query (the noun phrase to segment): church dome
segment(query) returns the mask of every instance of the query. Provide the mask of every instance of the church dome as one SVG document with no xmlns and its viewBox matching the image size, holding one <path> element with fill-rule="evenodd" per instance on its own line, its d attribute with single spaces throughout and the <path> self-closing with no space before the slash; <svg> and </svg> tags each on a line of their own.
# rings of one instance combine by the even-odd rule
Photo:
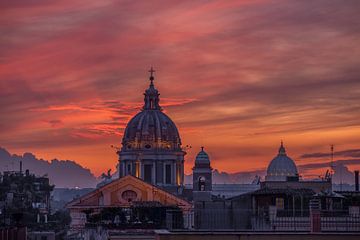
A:
<svg viewBox="0 0 360 240">
<path fill-rule="evenodd" d="M 197 163 L 210 163 L 210 160 L 208 154 L 204 151 L 204 147 L 201 147 L 201 151 L 197 154 L 195 161 Z"/>
<path fill-rule="evenodd" d="M 150 85 L 144 94 L 144 105 L 141 111 L 132 118 L 127 125 L 124 134 L 122 142 L 123 148 L 121 149 L 125 151 L 138 150 L 159 150 L 157 149 L 166 150 L 181 150 L 181 142 L 178 130 L 175 124 L 166 114 L 162 112 L 162 109 L 159 104 L 159 94 L 153 83 L 154 78 L 151 73 L 150 80 Z"/>
<path fill-rule="evenodd" d="M 271 161 L 267 169 L 267 174 L 265 178 L 266 181 L 287 181 L 289 177 L 298 177 L 298 173 L 297 168 L 294 162 L 291 158 L 287 156 L 285 148 L 282 142 L 281 141 L 281 146 L 280 146 L 278 155 Z"/>
<path fill-rule="evenodd" d="M 201 150 L 197 155 L 195 159 L 195 167 L 210 167 L 210 160 L 208 154 L 204 151 L 204 147 L 201 147 Z"/>
</svg>

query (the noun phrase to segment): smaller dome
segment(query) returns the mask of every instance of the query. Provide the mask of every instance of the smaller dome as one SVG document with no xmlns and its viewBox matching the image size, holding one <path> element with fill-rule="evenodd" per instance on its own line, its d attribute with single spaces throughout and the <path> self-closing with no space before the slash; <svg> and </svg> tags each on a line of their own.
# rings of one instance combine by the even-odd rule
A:
<svg viewBox="0 0 360 240">
<path fill-rule="evenodd" d="M 201 147 L 201 151 L 197 154 L 195 161 L 195 165 L 201 164 L 200 165 L 208 164 L 208 165 L 210 164 L 210 160 L 208 154 L 204 151 L 204 147 Z"/>
<path fill-rule="evenodd" d="M 294 162 L 291 158 L 287 156 L 285 148 L 282 142 L 281 141 L 281 146 L 280 146 L 278 155 L 271 161 L 269 165 L 267 170 L 267 174 L 265 178 L 266 181 L 287 181 L 289 176 L 290 177 L 298 177 L 298 173 L 297 168 Z"/>
</svg>

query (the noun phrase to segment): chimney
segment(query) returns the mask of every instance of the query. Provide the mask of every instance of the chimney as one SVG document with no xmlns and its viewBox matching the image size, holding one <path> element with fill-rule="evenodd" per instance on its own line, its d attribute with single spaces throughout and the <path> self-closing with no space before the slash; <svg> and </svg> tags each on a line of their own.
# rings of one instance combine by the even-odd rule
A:
<svg viewBox="0 0 360 240">
<path fill-rule="evenodd" d="M 20 161 L 20 173 L 22 173 L 22 161 Z"/>
<path fill-rule="evenodd" d="M 359 190 L 359 170 L 355 170 L 357 171 L 354 171 L 355 175 L 355 191 L 358 192 Z"/>
</svg>

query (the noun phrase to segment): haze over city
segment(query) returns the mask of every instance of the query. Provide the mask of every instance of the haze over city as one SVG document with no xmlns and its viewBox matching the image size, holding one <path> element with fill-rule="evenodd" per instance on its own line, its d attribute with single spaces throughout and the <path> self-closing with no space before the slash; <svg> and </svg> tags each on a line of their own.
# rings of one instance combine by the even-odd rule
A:
<svg viewBox="0 0 360 240">
<path fill-rule="evenodd" d="M 131 117 L 140 110 L 143 104 L 143 92 L 149 86 L 148 70 L 152 65 L 155 69 L 155 84 L 161 95 L 161 105 L 178 127 L 184 145 L 192 145 L 185 157 L 185 172 L 189 174 L 199 148 L 204 145 L 211 158 L 213 168 L 232 173 L 264 170 L 276 154 L 281 140 L 298 166 L 316 164 L 301 173 L 306 177 L 318 177 L 329 167 L 331 143 L 335 145 L 335 160 L 342 160 L 350 171 L 359 167 L 360 113 L 360 57 L 359 1 L 299 1 L 224 1 L 220 2 L 170 1 L 93 1 L 58 1 L 8 1 L 1 3 L 0 26 L 0 98 L 0 146 L 13 154 L 21 155 L 25 152 L 30 152 L 43 159 L 69 159 L 88 169 L 97 176 L 111 168 L 114 171 L 119 160 L 112 145 L 120 147 L 124 129 Z"/>
</svg>

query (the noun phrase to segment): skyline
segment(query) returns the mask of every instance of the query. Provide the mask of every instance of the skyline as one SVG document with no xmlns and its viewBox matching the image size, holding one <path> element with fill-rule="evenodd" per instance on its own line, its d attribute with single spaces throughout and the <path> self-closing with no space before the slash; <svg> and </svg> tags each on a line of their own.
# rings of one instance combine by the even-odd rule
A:
<svg viewBox="0 0 360 240">
<path fill-rule="evenodd" d="M 190 173 L 195 155 L 203 144 L 210 157 L 214 168 L 227 172 L 252 171 L 265 168 L 277 152 L 280 141 L 284 141 L 289 156 L 293 158 L 297 165 L 320 164 L 329 160 L 328 156 L 300 157 L 305 154 L 330 152 L 330 145 L 334 143 L 336 152 L 358 149 L 360 137 L 360 83 L 359 79 L 360 47 L 356 44 L 360 39 L 358 1 L 349 1 L 346 6 L 340 1 L 318 1 L 314 2 L 278 1 L 177 2 L 157 1 L 152 4 L 144 2 L 89 1 L 85 5 L 81 1 L 35 2 L 20 1 L 13 3 L 2 3 L 0 22 L 1 43 L 0 96 L 2 100 L 0 104 L 0 145 L 13 153 L 31 152 L 43 159 L 71 159 L 99 175 L 117 164 L 117 155 L 111 145 L 120 146 L 122 135 L 127 122 L 143 105 L 143 93 L 148 85 L 148 68 L 153 65 L 156 71 L 154 83 L 160 93 L 160 104 L 178 127 L 183 144 L 192 146 L 185 158 L 186 174 Z M 347 166 L 352 170 L 360 166 L 360 160 L 354 155 L 349 158 L 359 161 Z M 321 166 L 314 175 L 326 173 Z"/>
</svg>

